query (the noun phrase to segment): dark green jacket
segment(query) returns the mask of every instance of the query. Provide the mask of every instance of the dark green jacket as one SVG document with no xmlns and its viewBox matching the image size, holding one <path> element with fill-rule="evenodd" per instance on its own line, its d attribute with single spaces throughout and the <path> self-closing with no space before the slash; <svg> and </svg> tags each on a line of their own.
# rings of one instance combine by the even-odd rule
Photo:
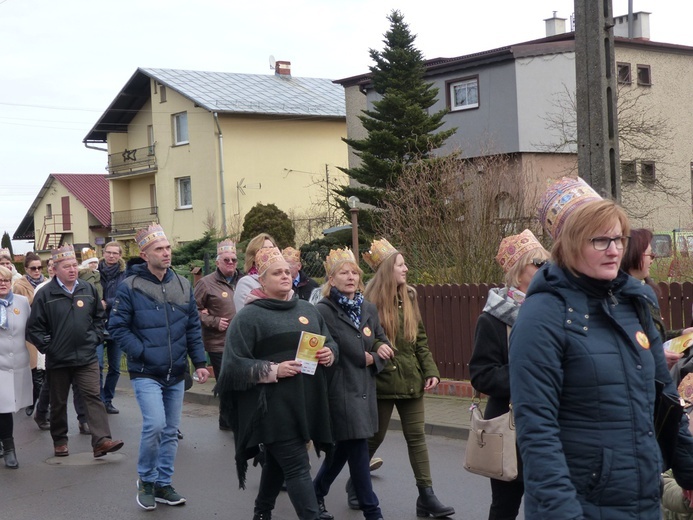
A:
<svg viewBox="0 0 693 520">
<path fill-rule="evenodd" d="M 424 392 L 424 386 L 426 378 L 435 377 L 440 379 L 440 374 L 428 346 L 428 340 L 423 322 L 419 320 L 417 336 L 415 341 L 406 341 L 403 337 L 403 314 L 400 308 L 399 314 L 400 329 L 395 342 L 395 357 L 379 374 L 376 379 L 377 399 L 410 399 L 422 397 Z M 410 291 L 409 295 L 417 306 L 415 293 Z"/>
</svg>

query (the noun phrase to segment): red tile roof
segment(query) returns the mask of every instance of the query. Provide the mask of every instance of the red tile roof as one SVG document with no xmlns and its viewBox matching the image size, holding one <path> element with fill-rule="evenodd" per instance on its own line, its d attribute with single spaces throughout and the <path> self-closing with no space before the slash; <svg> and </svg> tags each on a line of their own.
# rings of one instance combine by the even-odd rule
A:
<svg viewBox="0 0 693 520">
<path fill-rule="evenodd" d="M 67 190 L 93 214 L 104 227 L 110 227 L 111 220 L 110 199 L 109 183 L 106 174 L 51 174 L 51 176 L 65 186 Z"/>
</svg>

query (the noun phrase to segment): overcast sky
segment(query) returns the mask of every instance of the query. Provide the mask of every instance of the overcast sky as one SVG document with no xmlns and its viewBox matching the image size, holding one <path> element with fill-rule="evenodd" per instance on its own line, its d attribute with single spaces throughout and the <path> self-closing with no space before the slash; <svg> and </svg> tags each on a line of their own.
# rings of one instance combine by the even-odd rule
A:
<svg viewBox="0 0 693 520">
<path fill-rule="evenodd" d="M 292 62 L 292 75 L 338 79 L 367 72 L 371 64 L 368 48 L 383 49 L 383 33 L 388 29 L 387 13 L 399 8 L 416 37 L 415 45 L 427 59 L 463 55 L 545 36 L 544 21 L 554 12 L 568 19 L 573 12 L 573 0 L 487 0 L 483 2 L 442 0 L 265 0 L 250 2 L 227 0 L 0 0 L 0 207 L 0 231 L 13 235 L 49 173 L 105 173 L 106 153 L 84 148 L 82 140 L 138 67 L 169 68 L 261 74 L 271 74 L 269 56 Z M 692 16 L 693 4 L 690 0 L 633 0 L 634 10 L 651 12 L 651 40 L 693 46 Z M 613 0 L 615 15 L 627 13 L 628 0 Z M 31 243 L 14 241 L 15 253 L 31 249 Z"/>
</svg>

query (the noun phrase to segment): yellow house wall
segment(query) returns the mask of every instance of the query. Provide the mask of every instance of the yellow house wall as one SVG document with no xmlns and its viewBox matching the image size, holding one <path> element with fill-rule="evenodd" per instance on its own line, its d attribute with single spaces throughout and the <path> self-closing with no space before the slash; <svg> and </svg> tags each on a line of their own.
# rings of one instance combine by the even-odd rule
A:
<svg viewBox="0 0 693 520">
<path fill-rule="evenodd" d="M 341 139 L 346 136 L 346 124 L 344 120 L 325 120 L 231 117 L 227 116 L 222 119 L 222 130 L 224 135 L 225 187 L 227 206 L 227 218 L 236 215 L 242 218 L 257 203 L 274 204 L 291 216 L 323 210 L 326 199 L 326 164 L 331 189 L 347 183 L 349 179 L 337 167 L 347 167 L 347 146 Z M 241 181 L 246 186 L 244 195 L 236 187 Z"/>
</svg>

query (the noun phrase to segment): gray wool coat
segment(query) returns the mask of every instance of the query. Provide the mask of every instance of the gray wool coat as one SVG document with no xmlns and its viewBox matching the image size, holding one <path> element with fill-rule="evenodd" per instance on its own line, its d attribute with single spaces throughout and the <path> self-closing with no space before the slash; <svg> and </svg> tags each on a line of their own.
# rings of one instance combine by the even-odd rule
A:
<svg viewBox="0 0 693 520">
<path fill-rule="evenodd" d="M 13 413 L 18 411 L 22 408 L 31 405 L 33 401 L 33 390 L 29 356 L 25 340 L 25 327 L 30 314 L 30 307 L 27 297 L 15 294 L 13 302 L 7 309 L 8 323 L 8 329 L 0 329 L 0 413 Z"/>
<path fill-rule="evenodd" d="M 370 438 L 378 431 L 376 386 L 375 377 L 387 363 L 376 354 L 377 348 L 383 343 L 390 344 L 379 321 L 377 308 L 365 299 L 362 305 L 360 327 L 356 327 L 346 313 L 338 305 L 328 298 L 324 298 L 315 306 L 325 320 L 331 335 L 339 347 L 340 356 L 337 364 L 327 368 L 329 405 L 334 439 L 338 441 Z M 374 362 L 371 366 L 366 366 L 365 352 L 371 352 Z"/>
</svg>

